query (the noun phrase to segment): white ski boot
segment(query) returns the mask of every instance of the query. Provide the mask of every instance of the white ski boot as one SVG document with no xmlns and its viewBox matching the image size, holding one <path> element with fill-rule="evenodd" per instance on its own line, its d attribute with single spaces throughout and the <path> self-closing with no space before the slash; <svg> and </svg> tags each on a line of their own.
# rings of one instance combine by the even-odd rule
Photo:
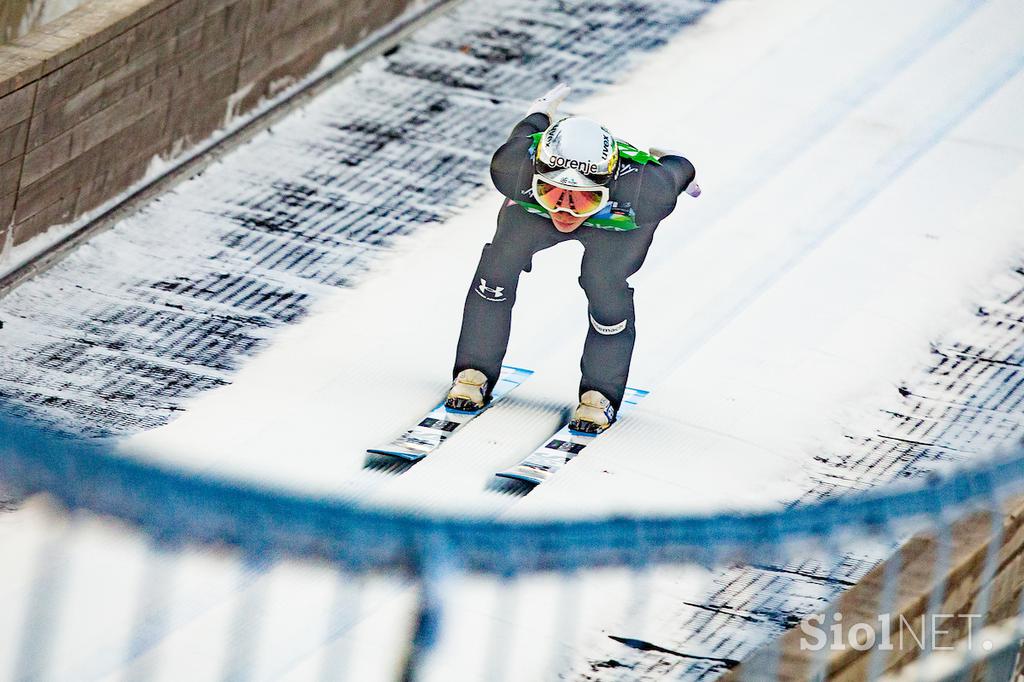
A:
<svg viewBox="0 0 1024 682">
<path fill-rule="evenodd" d="M 606 430 L 615 420 L 615 409 L 607 398 L 595 390 L 589 390 L 581 396 L 579 405 L 576 409 L 568 427 L 571 432 L 584 435 L 597 435 Z"/>
<path fill-rule="evenodd" d="M 477 369 L 465 369 L 458 374 L 445 400 L 445 408 L 457 412 L 474 413 L 484 408 L 489 400 L 487 377 Z"/>
</svg>

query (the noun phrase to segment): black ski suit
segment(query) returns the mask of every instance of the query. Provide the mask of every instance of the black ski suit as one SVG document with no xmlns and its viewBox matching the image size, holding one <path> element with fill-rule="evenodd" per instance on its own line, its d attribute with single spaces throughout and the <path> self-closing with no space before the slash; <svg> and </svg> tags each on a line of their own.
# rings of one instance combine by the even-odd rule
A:
<svg viewBox="0 0 1024 682">
<path fill-rule="evenodd" d="M 623 397 L 635 339 L 633 291 L 626 280 L 642 266 L 658 223 L 671 213 L 678 197 L 696 177 L 693 165 L 684 157 L 668 155 L 644 165 L 628 158 L 620 158 L 615 178 L 609 183 L 611 212 L 637 227 L 624 231 L 583 224 L 570 234 L 557 231 L 549 217 L 535 206 L 525 207 L 517 202 L 536 204 L 532 192 L 534 134 L 546 130 L 550 121 L 545 113 L 535 113 L 522 120 L 492 158 L 490 169 L 494 185 L 507 198 L 498 215 L 496 234 L 485 246 L 465 302 L 464 315 L 453 374 L 472 367 L 485 373 L 492 388 L 498 377 L 509 339 L 512 312 L 520 273 L 531 269 L 532 255 L 561 242 L 577 239 L 585 248 L 579 281 L 588 298 L 589 327 L 581 362 L 582 377 L 579 394 L 592 389 L 601 392 L 618 409 Z"/>
</svg>

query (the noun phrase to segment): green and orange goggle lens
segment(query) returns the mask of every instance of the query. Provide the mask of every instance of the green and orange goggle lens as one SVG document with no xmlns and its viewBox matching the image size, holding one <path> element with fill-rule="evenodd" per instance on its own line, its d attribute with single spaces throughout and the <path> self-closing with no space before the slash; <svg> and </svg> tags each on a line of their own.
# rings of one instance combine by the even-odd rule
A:
<svg viewBox="0 0 1024 682">
<path fill-rule="evenodd" d="M 550 212 L 566 212 L 574 216 L 582 218 L 591 216 L 599 212 L 607 205 L 609 197 L 609 191 L 607 187 L 600 187 L 584 189 L 576 189 L 557 185 L 545 179 L 539 175 L 535 175 L 533 179 L 533 193 L 540 206 Z"/>
</svg>

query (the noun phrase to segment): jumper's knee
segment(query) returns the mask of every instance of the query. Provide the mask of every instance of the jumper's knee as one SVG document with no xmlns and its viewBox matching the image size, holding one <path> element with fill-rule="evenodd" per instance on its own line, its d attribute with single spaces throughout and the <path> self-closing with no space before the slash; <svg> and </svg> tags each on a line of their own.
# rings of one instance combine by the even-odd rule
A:
<svg viewBox="0 0 1024 682">
<path fill-rule="evenodd" d="M 484 247 L 471 289 L 481 298 L 490 302 L 499 302 L 514 301 L 520 273 L 529 268 L 529 257 L 501 245 L 488 244 Z"/>
<path fill-rule="evenodd" d="M 580 284 L 588 297 L 588 314 L 591 327 L 601 335 L 609 336 L 618 334 L 626 330 L 633 315 L 633 291 L 625 280 L 614 282 L 588 279 L 585 275 L 580 277 Z"/>
<path fill-rule="evenodd" d="M 505 276 L 516 276 L 523 271 L 529 272 L 532 258 L 532 252 L 522 250 L 509 245 L 498 243 L 489 243 L 484 246 L 480 262 L 481 269 L 501 274 Z"/>
<path fill-rule="evenodd" d="M 625 278 L 605 277 L 589 273 L 585 271 L 579 279 L 579 283 L 590 301 L 591 307 L 605 305 L 611 308 L 616 309 L 628 304 L 632 301 L 633 291 Z"/>
</svg>

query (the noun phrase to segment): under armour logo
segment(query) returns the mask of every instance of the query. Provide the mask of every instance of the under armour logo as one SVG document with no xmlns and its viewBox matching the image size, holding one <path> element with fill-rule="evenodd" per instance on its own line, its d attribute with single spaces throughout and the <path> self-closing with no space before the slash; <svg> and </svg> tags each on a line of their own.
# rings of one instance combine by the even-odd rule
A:
<svg viewBox="0 0 1024 682">
<path fill-rule="evenodd" d="M 486 279 L 481 278 L 480 283 L 475 290 L 480 296 L 489 301 L 498 302 L 506 300 L 506 297 L 503 295 L 504 287 L 498 286 L 492 288 L 487 286 L 487 282 Z"/>
</svg>

